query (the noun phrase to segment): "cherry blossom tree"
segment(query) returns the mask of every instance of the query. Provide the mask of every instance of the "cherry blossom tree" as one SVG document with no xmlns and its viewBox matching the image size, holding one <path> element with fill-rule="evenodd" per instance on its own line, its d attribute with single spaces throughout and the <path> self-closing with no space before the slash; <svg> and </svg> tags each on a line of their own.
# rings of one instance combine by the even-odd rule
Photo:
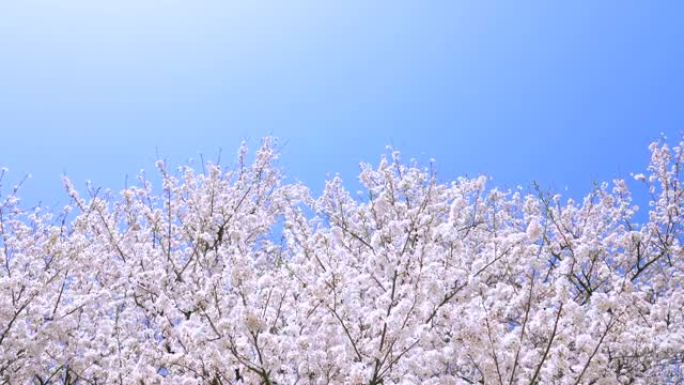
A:
<svg viewBox="0 0 684 385">
<path fill-rule="evenodd" d="M 261 384 L 268 385 L 325 384 L 375 385 L 386 384 L 676 384 L 684 382 L 684 256 L 681 244 L 684 195 L 679 181 L 684 142 L 673 148 L 665 142 L 653 143 L 649 168 L 633 178 L 651 194 L 646 221 L 639 224 L 627 181 L 598 184 L 581 202 L 537 190 L 527 193 L 490 188 L 486 177 L 441 182 L 432 167 L 402 162 L 398 152 L 391 151 L 376 165 L 361 165 L 362 195 L 351 194 L 338 177 L 327 182 L 320 197 L 313 196 L 305 186 L 285 182 L 277 166 L 277 153 L 270 138 L 252 155 L 241 146 L 234 168 L 202 163 L 201 171 L 185 166 L 174 170 L 158 161 L 159 187 L 142 173 L 138 184 L 117 194 L 90 187 L 83 194 L 64 180 L 71 203 L 56 214 L 41 208 L 22 211 L 17 188 L 0 197 L 0 384 Z"/>
</svg>

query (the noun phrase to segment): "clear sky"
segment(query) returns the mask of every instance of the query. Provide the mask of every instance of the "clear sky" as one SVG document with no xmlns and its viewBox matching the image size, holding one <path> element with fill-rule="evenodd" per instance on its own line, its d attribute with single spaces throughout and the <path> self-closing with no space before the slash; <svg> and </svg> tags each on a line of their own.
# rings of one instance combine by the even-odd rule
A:
<svg viewBox="0 0 684 385">
<path fill-rule="evenodd" d="M 117 190 L 141 169 L 152 169 L 157 155 L 177 165 L 189 158 L 214 158 L 221 147 L 224 159 L 231 159 L 243 138 L 255 148 L 264 134 L 280 137 L 283 168 L 290 179 L 301 180 L 319 192 L 325 178 L 339 173 L 345 180 L 355 181 L 359 161 L 375 162 L 388 144 L 402 151 L 405 158 L 436 159 L 441 179 L 484 173 L 494 177 L 494 184 L 511 187 L 537 181 L 550 189 L 578 196 L 590 190 L 593 182 L 640 172 L 648 161 L 647 144 L 664 133 L 675 141 L 684 129 L 684 2 L 608 1 L 341 1 L 115 0 L 0 0 L 0 164 L 11 169 L 9 181 L 18 181 L 26 173 L 32 174 L 22 193 L 25 203 L 63 204 L 66 200 L 60 180 L 65 173 L 80 187 L 89 178 L 97 185 Z"/>
</svg>

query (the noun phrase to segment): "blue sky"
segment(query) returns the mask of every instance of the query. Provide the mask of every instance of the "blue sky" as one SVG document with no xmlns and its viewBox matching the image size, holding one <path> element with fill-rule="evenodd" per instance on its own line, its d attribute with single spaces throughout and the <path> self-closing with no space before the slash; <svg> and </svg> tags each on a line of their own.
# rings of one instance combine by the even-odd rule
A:
<svg viewBox="0 0 684 385">
<path fill-rule="evenodd" d="M 257 2 L 154 0 L 25 0 L 0 2 L 0 165 L 10 168 L 9 181 L 18 181 L 26 173 L 33 174 L 22 190 L 25 204 L 59 205 L 66 202 L 60 180 L 65 173 L 80 187 L 86 180 L 116 190 L 141 169 L 152 169 L 157 154 L 175 164 L 197 157 L 214 158 L 220 147 L 224 159 L 230 159 L 243 139 L 255 147 L 263 135 L 279 136 L 282 149 L 281 165 L 288 176 L 319 191 L 325 179 L 338 173 L 347 181 L 355 180 L 360 160 L 375 162 L 388 144 L 402 151 L 405 158 L 436 159 L 442 180 L 483 173 L 495 178 L 493 184 L 511 187 L 537 181 L 548 188 L 576 197 L 590 190 L 593 182 L 641 172 L 648 160 L 647 144 L 664 133 L 675 141 L 684 129 L 684 35 L 682 2 L 578 1 L 573 2 L 481 1 L 299 1 Z"/>
</svg>

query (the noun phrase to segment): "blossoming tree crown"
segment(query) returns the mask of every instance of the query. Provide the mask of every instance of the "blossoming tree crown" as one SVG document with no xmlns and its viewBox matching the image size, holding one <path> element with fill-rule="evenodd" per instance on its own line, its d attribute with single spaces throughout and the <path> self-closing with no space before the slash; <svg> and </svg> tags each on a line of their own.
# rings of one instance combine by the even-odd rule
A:
<svg viewBox="0 0 684 385">
<path fill-rule="evenodd" d="M 635 223 L 636 208 L 625 180 L 597 185 L 581 202 L 539 192 L 529 194 L 486 187 L 485 177 L 441 183 L 431 170 L 401 162 L 395 151 L 382 158 L 377 166 L 362 165 L 363 198 L 348 193 L 339 177 L 328 181 L 320 197 L 313 197 L 304 185 L 285 183 L 273 161 L 278 157 L 267 138 L 250 163 L 244 145 L 232 170 L 206 163 L 200 173 L 186 166 L 173 171 L 160 161 L 161 186 L 156 187 L 142 174 L 138 185 L 116 194 L 92 189 L 82 195 L 65 179 L 71 203 L 60 212 L 20 209 L 17 188 L 0 195 L 0 384 L 262 384 L 273 385 L 318 384 L 383 385 L 396 384 L 672 384 L 684 382 L 684 255 L 681 247 L 684 197 L 680 181 L 683 147 L 654 142 L 647 172 L 634 177 L 651 193 L 646 223 Z"/>
</svg>

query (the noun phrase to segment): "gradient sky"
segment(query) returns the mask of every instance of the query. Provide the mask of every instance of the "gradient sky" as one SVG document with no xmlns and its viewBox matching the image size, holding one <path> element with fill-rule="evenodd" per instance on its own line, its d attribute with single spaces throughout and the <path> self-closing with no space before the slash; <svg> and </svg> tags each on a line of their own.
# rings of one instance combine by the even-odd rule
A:
<svg viewBox="0 0 684 385">
<path fill-rule="evenodd" d="M 577 197 L 590 190 L 593 183 L 642 171 L 648 160 L 647 144 L 665 134 L 675 142 L 684 130 L 684 2 L 606 1 L 541 2 L 511 1 L 323 1 L 231 2 L 227 0 L 25 0 L 0 2 L 0 165 L 10 168 L 9 182 L 31 173 L 22 193 L 24 204 L 62 205 L 66 200 L 60 180 L 65 173 L 80 187 L 88 178 L 96 185 L 118 190 L 141 169 L 152 169 L 157 155 L 176 165 L 201 154 L 212 160 L 221 148 L 227 164 L 244 138 L 255 148 L 263 135 L 279 136 L 282 149 L 281 165 L 291 180 L 300 180 L 319 192 L 326 178 L 338 173 L 351 184 L 356 178 L 359 161 L 375 162 L 388 144 L 402 151 L 404 158 L 436 159 L 441 179 L 484 173 L 494 178 L 493 184 L 511 187 L 537 181 L 549 189 Z"/>
</svg>

